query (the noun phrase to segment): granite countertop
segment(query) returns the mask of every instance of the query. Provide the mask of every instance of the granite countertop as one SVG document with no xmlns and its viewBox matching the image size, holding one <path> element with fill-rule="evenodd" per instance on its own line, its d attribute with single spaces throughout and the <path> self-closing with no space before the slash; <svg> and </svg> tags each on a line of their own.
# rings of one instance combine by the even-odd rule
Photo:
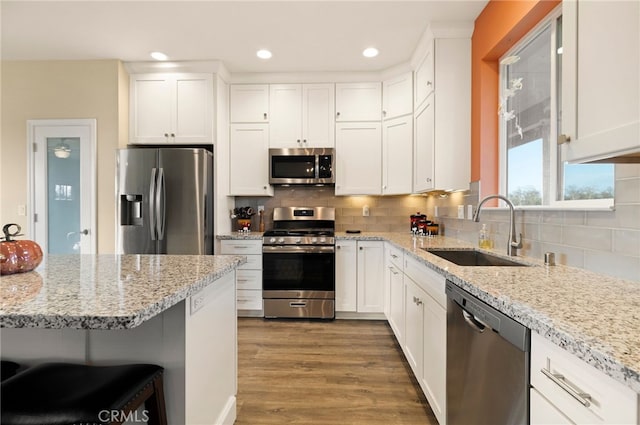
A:
<svg viewBox="0 0 640 425">
<path fill-rule="evenodd" d="M 441 236 L 413 238 L 409 233 L 372 233 L 348 234 L 337 231 L 336 240 L 372 240 L 387 241 L 404 250 L 406 254 L 445 276 L 455 284 L 593 366 L 640 393 L 640 295 L 640 283 L 599 274 L 578 268 L 560 265 L 544 266 L 542 259 L 520 257 L 514 258 L 532 267 L 471 267 L 459 266 L 427 252 L 420 248 L 457 249 L 477 248 L 471 243 Z M 503 252 L 495 250 L 480 250 L 511 259 Z"/>
<path fill-rule="evenodd" d="M 227 234 L 217 235 L 215 239 L 222 240 L 262 240 L 264 232 L 253 232 L 239 232 Z"/>
<path fill-rule="evenodd" d="M 35 271 L 0 277 L 0 328 L 29 328 L 122 329 L 135 327 L 190 296 L 247 261 L 245 256 L 151 255 L 48 255 Z"/>
</svg>

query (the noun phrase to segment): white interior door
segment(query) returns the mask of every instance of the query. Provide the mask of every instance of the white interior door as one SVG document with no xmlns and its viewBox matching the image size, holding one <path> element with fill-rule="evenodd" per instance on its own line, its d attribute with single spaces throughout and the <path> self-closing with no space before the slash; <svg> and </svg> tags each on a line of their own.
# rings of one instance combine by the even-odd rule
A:
<svg viewBox="0 0 640 425">
<path fill-rule="evenodd" d="M 96 178 L 96 119 L 83 119 L 81 120 L 28 120 L 28 129 L 30 144 L 30 195 L 33 224 L 33 233 L 31 237 L 40 245 L 46 254 L 94 254 L 96 250 L 96 200 L 95 196 Z"/>
</svg>

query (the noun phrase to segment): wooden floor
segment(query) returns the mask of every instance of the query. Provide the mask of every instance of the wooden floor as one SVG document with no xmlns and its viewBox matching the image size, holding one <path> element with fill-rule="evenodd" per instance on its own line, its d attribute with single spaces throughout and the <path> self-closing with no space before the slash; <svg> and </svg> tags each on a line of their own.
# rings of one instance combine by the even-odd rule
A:
<svg viewBox="0 0 640 425">
<path fill-rule="evenodd" d="M 336 424 L 398 425 L 438 424 L 429 406 L 417 385 L 387 323 L 382 321 L 338 320 L 329 322 L 251 319 L 238 319 L 238 370 L 239 374 L 237 420 L 235 425 L 288 424 Z"/>
</svg>

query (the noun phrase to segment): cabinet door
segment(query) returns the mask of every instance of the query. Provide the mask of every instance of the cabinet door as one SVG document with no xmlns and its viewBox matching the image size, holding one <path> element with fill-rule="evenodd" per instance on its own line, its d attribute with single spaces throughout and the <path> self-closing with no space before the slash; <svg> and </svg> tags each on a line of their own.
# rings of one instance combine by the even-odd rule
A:
<svg viewBox="0 0 640 425">
<path fill-rule="evenodd" d="M 389 314 L 388 321 L 393 331 L 400 346 L 403 346 L 405 342 L 404 338 L 405 320 L 405 295 L 404 274 L 393 265 L 387 265 L 387 274 L 389 277 L 389 302 Z"/>
<path fill-rule="evenodd" d="M 336 86 L 336 122 L 379 121 L 381 121 L 381 101 L 381 83 L 338 83 Z"/>
<path fill-rule="evenodd" d="M 423 313 L 423 304 L 420 300 L 426 296 L 422 290 L 409 278 L 405 276 L 405 343 L 404 348 L 405 356 L 416 377 L 422 377 L 423 347 L 423 326 L 424 322 Z"/>
<path fill-rule="evenodd" d="M 420 381 L 422 388 L 436 417 L 440 423 L 446 423 L 446 410 L 445 406 L 446 402 L 446 310 L 440 305 L 430 296 L 423 292 L 420 298 L 423 304 L 423 364 L 422 373 Z"/>
<path fill-rule="evenodd" d="M 435 74 L 434 69 L 434 43 L 432 39 L 429 44 L 424 56 L 416 68 L 414 82 L 415 80 L 414 93 L 415 91 L 414 100 L 414 108 L 418 108 L 434 90 L 435 84 L 434 78 Z"/>
<path fill-rule="evenodd" d="M 404 194 L 408 194 L 412 192 L 413 162 L 413 116 L 406 116 L 383 122 L 383 156 L 382 163 L 383 167 L 382 176 L 383 182 L 382 193 L 386 195 Z"/>
<path fill-rule="evenodd" d="M 296 148 L 303 147 L 302 142 L 302 129 L 301 125 L 302 111 L 302 87 L 298 84 L 279 84 L 277 85 L 270 85 L 269 92 L 269 109 L 271 116 L 269 121 L 270 125 L 270 147 L 275 148 Z"/>
<path fill-rule="evenodd" d="M 381 194 L 382 166 L 381 123 L 337 123 L 336 128 L 336 180 L 335 195 L 350 195 Z"/>
<path fill-rule="evenodd" d="M 213 113 L 213 84 L 211 75 L 199 74 L 192 75 L 178 75 L 172 87 L 175 104 L 175 111 L 173 117 L 172 134 L 174 134 L 172 142 L 189 144 L 206 143 L 212 143 Z"/>
<path fill-rule="evenodd" d="M 357 312 L 367 312 L 384 313 L 384 257 L 383 242 L 379 241 L 359 241 L 357 244 L 358 248 L 357 255 Z"/>
<path fill-rule="evenodd" d="M 269 86 L 265 84 L 241 84 L 230 86 L 230 123 L 265 123 L 269 121 Z"/>
<path fill-rule="evenodd" d="M 357 242 L 353 240 L 341 240 L 336 242 L 335 271 L 335 310 L 343 312 L 357 312 L 357 255 L 356 250 Z"/>
<path fill-rule="evenodd" d="M 383 109 L 382 113 L 385 120 L 413 113 L 413 76 L 411 71 L 394 78 L 383 82 Z"/>
<path fill-rule="evenodd" d="M 273 196 L 273 189 L 268 182 L 268 124 L 232 124 L 230 128 L 230 195 L 252 195 Z"/>
<path fill-rule="evenodd" d="M 413 188 L 414 192 L 422 192 L 434 189 L 434 104 L 433 106 L 434 96 L 430 96 L 416 113 L 414 119 L 414 151 Z"/>
<path fill-rule="evenodd" d="M 171 89 L 173 82 L 170 76 L 163 74 L 132 75 L 130 79 L 130 139 L 132 143 L 168 143 L 171 132 L 172 108 L 171 103 L 172 93 Z"/>
<path fill-rule="evenodd" d="M 335 91 L 334 84 L 306 84 L 302 86 L 302 147 L 321 148 L 332 148 L 335 144 Z"/>
<path fill-rule="evenodd" d="M 633 152 L 640 155 L 640 54 L 640 3 L 636 1 L 599 2 L 570 0 L 563 2 L 562 109 L 562 132 L 572 140 L 561 147 L 566 159 L 570 161 L 588 161 Z"/>
</svg>

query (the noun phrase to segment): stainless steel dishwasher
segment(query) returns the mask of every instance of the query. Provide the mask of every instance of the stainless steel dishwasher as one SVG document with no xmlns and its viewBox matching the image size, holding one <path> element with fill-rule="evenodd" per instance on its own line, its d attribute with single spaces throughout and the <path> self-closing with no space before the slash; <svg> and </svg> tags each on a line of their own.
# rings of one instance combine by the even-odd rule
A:
<svg viewBox="0 0 640 425">
<path fill-rule="evenodd" d="M 447 296 L 447 401 L 447 425 L 512 425 L 529 423 L 529 390 L 530 330 L 447 280 L 445 289 Z"/>
</svg>

